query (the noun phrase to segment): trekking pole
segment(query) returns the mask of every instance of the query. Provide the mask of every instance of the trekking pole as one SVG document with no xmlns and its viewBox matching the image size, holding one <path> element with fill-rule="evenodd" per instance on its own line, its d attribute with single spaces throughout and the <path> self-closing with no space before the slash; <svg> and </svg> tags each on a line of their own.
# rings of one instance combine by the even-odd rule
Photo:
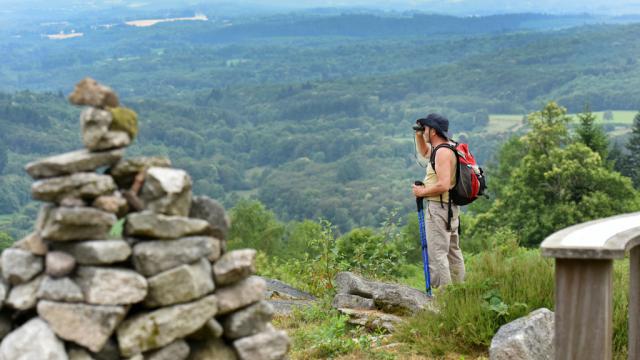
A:
<svg viewBox="0 0 640 360">
<path fill-rule="evenodd" d="M 419 227 L 421 242 L 423 263 L 426 288 L 426 292 L 430 298 L 432 296 L 428 254 L 427 242 L 425 225 L 424 214 L 423 198 L 417 196 L 416 201 L 417 206 L 419 223 Z M 424 186 L 424 183 L 420 181 L 415 181 L 415 186 Z"/>
</svg>

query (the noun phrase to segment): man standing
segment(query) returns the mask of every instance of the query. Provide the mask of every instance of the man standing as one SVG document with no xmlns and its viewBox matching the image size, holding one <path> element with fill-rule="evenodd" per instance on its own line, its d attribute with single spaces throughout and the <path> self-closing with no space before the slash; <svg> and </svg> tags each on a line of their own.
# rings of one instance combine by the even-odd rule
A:
<svg viewBox="0 0 640 360">
<path fill-rule="evenodd" d="M 428 201 L 425 207 L 426 217 L 425 225 L 428 243 L 429 268 L 431 275 L 431 285 L 435 288 L 455 282 L 463 282 L 465 274 L 465 267 L 462 253 L 459 246 L 459 207 L 449 201 L 449 190 L 456 184 L 456 172 L 457 160 L 456 155 L 448 145 L 455 145 L 451 141 L 448 133 L 449 121 L 443 116 L 436 114 L 429 114 L 426 118 L 418 119 L 417 123 L 424 128 L 416 131 L 415 135 L 418 153 L 431 161 L 428 163 L 423 186 L 412 185 L 414 196 L 423 198 Z"/>
</svg>

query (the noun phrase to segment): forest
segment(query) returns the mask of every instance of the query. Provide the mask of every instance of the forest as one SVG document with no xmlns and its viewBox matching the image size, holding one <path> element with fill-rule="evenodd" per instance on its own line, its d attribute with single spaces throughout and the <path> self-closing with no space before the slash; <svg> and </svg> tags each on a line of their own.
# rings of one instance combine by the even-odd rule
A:
<svg viewBox="0 0 640 360">
<path fill-rule="evenodd" d="M 142 29 L 125 26 L 130 14 L 117 12 L 75 17 L 65 23 L 0 29 L 0 173 L 0 249 L 29 233 L 40 205 L 31 200 L 30 183 L 23 165 L 35 159 L 80 148 L 79 109 L 70 105 L 66 97 L 76 82 L 88 75 L 117 90 L 124 104 L 139 113 L 140 134 L 126 155 L 162 155 L 191 174 L 195 193 L 211 196 L 226 206 L 233 225 L 229 238 L 231 249 L 257 248 L 259 274 L 280 279 L 321 299 L 316 306 L 275 322 L 288 330 L 293 340 L 292 358 L 352 358 L 397 359 L 397 353 L 371 350 L 380 335 L 346 325 L 346 318 L 330 308 L 333 278 L 338 271 L 353 271 L 371 278 L 400 282 L 424 289 L 412 182 L 425 176 L 415 157 L 413 123 L 433 111 L 449 118 L 454 139 L 468 143 L 488 176 L 489 194 L 464 209 L 461 238 L 469 275 L 466 282 L 438 293 L 442 312 L 422 314 L 402 325 L 392 337 L 407 354 L 456 358 L 482 358 L 498 327 L 539 307 L 553 307 L 553 265 L 536 250 L 542 240 L 555 231 L 572 224 L 640 209 L 640 42 L 640 25 L 635 18 L 605 18 L 589 15 L 510 14 L 482 17 L 458 17 L 419 13 L 391 14 L 327 11 L 275 15 L 227 17 L 208 13 L 209 21 L 164 23 Z M 614 308 L 625 309 L 628 263 L 615 266 Z M 626 357 L 626 313 L 618 311 L 614 319 L 616 360 Z M 73 30 L 85 35 L 67 40 L 51 40 L 41 35 Z M 170 16 L 192 16 L 180 10 Z"/>
</svg>

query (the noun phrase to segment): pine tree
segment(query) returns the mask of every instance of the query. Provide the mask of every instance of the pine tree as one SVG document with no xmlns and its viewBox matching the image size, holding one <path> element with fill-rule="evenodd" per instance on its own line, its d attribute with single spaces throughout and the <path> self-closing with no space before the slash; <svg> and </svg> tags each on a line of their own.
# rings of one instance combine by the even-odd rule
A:
<svg viewBox="0 0 640 360">
<path fill-rule="evenodd" d="M 607 137 L 602 127 L 595 124 L 596 117 L 591 111 L 589 105 L 585 105 L 583 113 L 579 114 L 578 117 L 580 124 L 576 131 L 578 136 L 578 140 L 600 155 L 602 159 L 607 159 L 608 155 L 608 146 L 609 146 Z"/>
<path fill-rule="evenodd" d="M 631 136 L 626 145 L 627 157 L 624 166 L 624 174 L 631 178 L 636 188 L 640 188 L 640 111 L 635 117 Z"/>
</svg>

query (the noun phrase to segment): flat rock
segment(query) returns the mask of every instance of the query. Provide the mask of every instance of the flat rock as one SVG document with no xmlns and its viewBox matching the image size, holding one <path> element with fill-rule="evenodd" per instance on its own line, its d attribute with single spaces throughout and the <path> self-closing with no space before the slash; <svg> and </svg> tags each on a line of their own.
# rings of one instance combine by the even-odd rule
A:
<svg viewBox="0 0 640 360">
<path fill-rule="evenodd" d="M 336 294 L 332 302 L 332 307 L 337 309 L 342 308 L 356 309 L 369 310 L 373 310 L 376 308 L 373 299 L 364 298 L 356 295 L 344 294 Z"/>
<path fill-rule="evenodd" d="M 267 330 L 267 325 L 270 324 L 274 314 L 274 310 L 272 305 L 265 301 L 261 301 L 228 315 L 223 321 L 224 336 L 229 339 L 236 339 L 253 335 L 260 332 Z"/>
<path fill-rule="evenodd" d="M 191 206 L 192 196 L 191 190 L 192 188 L 192 182 L 190 177 L 184 170 L 161 167 L 151 167 L 146 172 L 145 181 L 140 194 L 140 198 L 144 201 L 146 209 L 156 213 L 188 217 Z"/>
<path fill-rule="evenodd" d="M 214 294 L 193 302 L 162 308 L 154 311 L 141 313 L 123 322 L 117 329 L 117 337 L 121 353 L 125 356 L 131 356 L 146 351 L 160 348 L 169 344 L 177 339 L 183 338 L 199 329 L 211 318 L 217 313 L 217 300 Z"/>
<path fill-rule="evenodd" d="M 359 325 L 371 330 L 376 330 L 383 329 L 388 332 L 392 332 L 395 330 L 395 326 L 403 321 L 401 317 L 374 310 L 368 310 L 348 309 L 337 309 L 342 313 L 349 316 L 348 322 L 352 324 Z"/>
<path fill-rule="evenodd" d="M 206 258 L 202 258 L 201 260 L 193 264 L 179 266 L 156 275 L 148 279 L 148 293 L 145 299 L 144 304 L 149 307 L 155 307 L 187 302 L 201 297 L 213 291 L 214 287 L 211 271 L 211 264 Z"/>
<path fill-rule="evenodd" d="M 133 249 L 133 263 L 136 270 L 146 276 L 151 276 L 172 268 L 185 264 L 193 263 L 199 259 L 210 254 L 212 245 L 211 238 L 207 237 L 197 236 L 195 237 L 188 237 L 175 240 L 151 241 L 145 241 L 137 243 Z"/>
<path fill-rule="evenodd" d="M 208 223 L 204 220 L 187 218 L 178 216 L 169 216 L 146 211 L 138 213 L 128 214 L 124 232 L 126 236 L 142 238 L 169 239 L 175 239 L 195 235 L 210 235 L 211 229 Z"/>
<path fill-rule="evenodd" d="M 259 301 L 263 299 L 263 294 L 266 288 L 265 281 L 259 277 L 255 276 L 250 277 L 232 285 L 216 289 L 216 295 L 218 298 L 218 313 L 222 315 L 227 314 L 244 307 Z"/>
<path fill-rule="evenodd" d="M 47 275 L 54 277 L 63 277 L 69 274 L 75 269 L 76 261 L 74 257 L 65 252 L 59 251 L 52 251 L 48 252 L 45 258 L 45 269 Z"/>
<path fill-rule="evenodd" d="M 35 179 L 49 178 L 73 174 L 83 172 L 92 172 L 101 167 L 106 166 L 110 166 L 118 162 L 124 155 L 124 150 L 120 149 L 98 152 L 91 152 L 85 149 L 82 149 L 42 159 L 37 161 L 31 162 L 26 165 L 25 169 L 30 176 Z"/>
<path fill-rule="evenodd" d="M 46 322 L 39 318 L 33 318 L 4 338 L 0 346 L 0 359 L 7 360 L 66 360 L 68 359 L 63 342 L 59 340 Z"/>
<path fill-rule="evenodd" d="M 112 336 L 106 343 L 100 351 L 95 353 L 88 350 L 73 343 L 67 343 L 67 351 L 69 356 L 69 360 L 121 360 L 118 347 Z"/>
<path fill-rule="evenodd" d="M 290 341 L 285 331 L 265 331 L 252 336 L 246 337 L 235 341 L 233 345 L 237 352 L 238 356 L 241 360 L 271 360 L 286 359 L 286 357 L 290 347 Z"/>
<path fill-rule="evenodd" d="M 265 299 L 282 300 L 316 300 L 316 297 L 308 293 L 295 288 L 279 280 L 262 277 L 263 280 L 265 280 L 267 286 L 267 290 L 265 294 Z"/>
<path fill-rule="evenodd" d="M 35 307 L 37 299 L 37 292 L 44 277 L 44 274 L 37 277 L 26 283 L 21 284 L 14 287 L 10 290 L 6 303 L 8 305 L 14 309 L 19 310 L 28 310 Z"/>
<path fill-rule="evenodd" d="M 425 309 L 432 309 L 431 299 L 423 292 L 405 285 L 368 281 L 350 272 L 341 272 L 336 275 L 335 282 L 339 294 L 350 294 L 373 299 L 377 308 L 389 313 L 410 314 L 418 312 Z"/>
<path fill-rule="evenodd" d="M 218 338 L 222 336 L 224 331 L 222 325 L 214 318 L 212 318 L 207 321 L 203 327 L 188 336 L 188 340 L 205 341 L 214 338 Z"/>
<path fill-rule="evenodd" d="M 94 352 L 100 351 L 113 333 L 116 327 L 122 320 L 126 313 L 126 309 L 121 306 L 99 306 L 83 304 L 72 304 L 43 300 L 38 303 L 37 310 L 40 317 L 46 320 L 56 334 L 61 338 L 85 347 Z"/>
<path fill-rule="evenodd" d="M 95 360 L 88 351 L 84 350 L 83 348 L 77 347 L 69 347 L 71 348 L 67 351 L 68 359 L 71 360 Z"/>
<path fill-rule="evenodd" d="M 280 315 L 289 315 L 293 313 L 294 309 L 302 310 L 307 309 L 312 307 L 316 304 L 316 300 L 267 300 L 273 306 L 275 314 Z"/>
<path fill-rule="evenodd" d="M 225 342 L 218 338 L 212 338 L 204 341 L 200 341 L 192 343 L 192 349 L 190 357 L 189 355 L 189 360 L 238 360 L 235 350 L 231 347 L 225 344 Z"/>
<path fill-rule="evenodd" d="M 101 305 L 112 305 L 133 304 L 141 301 L 147 296 L 147 283 L 146 279 L 134 271 L 126 269 L 80 266 L 77 271 L 74 279 L 82 290 L 87 303 Z"/>
<path fill-rule="evenodd" d="M 243 279 L 251 275 L 255 274 L 256 270 L 255 264 L 256 254 L 256 250 L 252 249 L 241 249 L 232 251 L 225 254 L 214 264 L 213 271 L 216 283 L 221 286 L 234 283 Z"/>
<path fill-rule="evenodd" d="M 152 167 L 171 167 L 171 161 L 165 157 L 134 157 L 121 160 L 108 171 L 121 189 L 128 189 L 131 187 L 135 177 L 139 172 Z"/>
<path fill-rule="evenodd" d="M 21 249 L 13 248 L 8 248 L 3 251 L 1 255 L 2 271 L 3 278 L 11 284 L 15 285 L 27 282 L 43 271 L 44 266 L 42 257 L 33 255 L 32 253 Z"/>
<path fill-rule="evenodd" d="M 129 145 L 131 141 L 130 135 L 123 131 L 116 131 L 110 130 L 112 125 L 113 119 L 111 112 L 95 108 L 87 108 L 81 113 L 80 117 L 82 132 L 82 139 L 85 147 L 91 151 L 100 151 L 121 148 Z"/>
<path fill-rule="evenodd" d="M 116 221 L 115 215 L 89 207 L 81 207 L 71 208 L 61 207 L 50 210 L 45 222 L 41 234 L 44 240 L 55 241 L 69 241 L 107 238 L 109 232 L 111 228 Z"/>
<path fill-rule="evenodd" d="M 109 87 L 104 85 L 89 77 L 86 77 L 76 84 L 73 92 L 69 96 L 69 100 L 72 104 L 82 106 L 88 106 L 101 108 L 108 107 L 119 107 L 119 102 L 117 94 Z"/>
<path fill-rule="evenodd" d="M 33 199 L 48 202 L 60 203 L 66 198 L 81 199 L 87 201 L 91 201 L 100 196 L 113 193 L 117 188 L 111 176 L 85 172 L 86 173 L 77 173 L 70 175 L 39 180 L 33 183 L 31 187 L 32 195 Z"/>
<path fill-rule="evenodd" d="M 36 296 L 39 299 L 55 301 L 72 302 L 80 302 L 84 301 L 84 296 L 79 286 L 69 278 L 54 278 L 47 276 L 45 276 L 37 291 Z"/>
<path fill-rule="evenodd" d="M 188 357 L 190 352 L 190 348 L 188 344 L 183 340 L 178 340 L 160 349 L 144 354 L 144 360 L 184 360 Z"/>
<path fill-rule="evenodd" d="M 102 265 L 111 264 L 124 261 L 129 258 L 132 252 L 131 246 L 126 241 L 117 239 L 111 240 L 94 240 L 77 242 L 63 243 L 57 243 L 53 245 L 55 249 L 63 251 L 72 255 L 78 264 L 85 265 Z"/>
<path fill-rule="evenodd" d="M 523 317 L 515 320 L 501 327 L 493 338 L 490 347 L 489 352 L 491 360 L 509 360 L 513 359 L 530 360 L 549 360 L 554 359 L 554 313 L 546 308 L 540 308 Z"/>
<path fill-rule="evenodd" d="M 230 220 L 226 214 L 223 206 L 217 201 L 206 196 L 193 196 L 189 217 L 201 219 L 208 221 L 212 230 L 212 236 L 222 240 L 226 240 L 230 225 Z"/>
</svg>

